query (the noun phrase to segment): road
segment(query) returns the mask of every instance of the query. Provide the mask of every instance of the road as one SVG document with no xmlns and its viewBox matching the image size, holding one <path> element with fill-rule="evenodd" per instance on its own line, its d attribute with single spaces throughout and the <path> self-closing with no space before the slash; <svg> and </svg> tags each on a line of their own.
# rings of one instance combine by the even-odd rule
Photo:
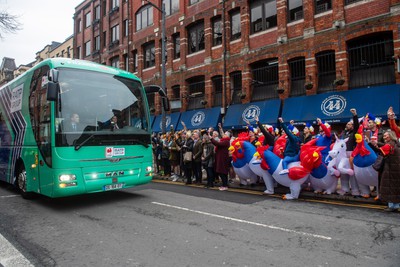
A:
<svg viewBox="0 0 400 267">
<path fill-rule="evenodd" d="M 285 201 L 273 197 L 166 184 L 152 183 L 141 187 L 118 191 L 59 199 L 51 199 L 43 197 L 28 201 L 23 199 L 7 185 L 0 183 L 0 233 L 12 247 L 22 254 L 18 265 L 8 259 L 4 252 L 0 252 L 0 266 L 27 266 L 28 262 L 35 266 L 308 266 L 400 266 L 400 213 L 386 213 L 380 210 L 301 201 Z"/>
</svg>

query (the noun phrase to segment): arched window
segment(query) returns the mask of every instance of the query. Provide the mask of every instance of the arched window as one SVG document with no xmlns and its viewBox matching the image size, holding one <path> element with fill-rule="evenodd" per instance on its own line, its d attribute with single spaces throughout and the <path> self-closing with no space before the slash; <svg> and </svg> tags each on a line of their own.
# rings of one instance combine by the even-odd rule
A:
<svg viewBox="0 0 400 267">
<path fill-rule="evenodd" d="M 138 10 L 138 11 L 136 15 L 136 31 L 146 28 L 151 25 L 153 25 L 153 8 L 151 5 L 147 5 Z"/>
</svg>

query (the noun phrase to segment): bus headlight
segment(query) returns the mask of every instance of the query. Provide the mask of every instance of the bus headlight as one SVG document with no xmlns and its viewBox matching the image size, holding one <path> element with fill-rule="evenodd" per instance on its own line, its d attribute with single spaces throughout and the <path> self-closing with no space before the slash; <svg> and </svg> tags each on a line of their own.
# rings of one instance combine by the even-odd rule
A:
<svg viewBox="0 0 400 267">
<path fill-rule="evenodd" d="M 68 182 L 76 180 L 76 175 L 72 174 L 63 174 L 59 176 L 59 181 L 62 182 Z"/>
</svg>

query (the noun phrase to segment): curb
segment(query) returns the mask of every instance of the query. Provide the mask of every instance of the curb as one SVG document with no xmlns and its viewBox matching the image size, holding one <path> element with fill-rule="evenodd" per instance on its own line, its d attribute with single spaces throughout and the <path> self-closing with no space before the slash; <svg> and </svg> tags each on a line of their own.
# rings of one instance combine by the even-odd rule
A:
<svg viewBox="0 0 400 267">
<path fill-rule="evenodd" d="M 346 204 L 364 204 L 381 207 L 387 207 L 386 203 L 379 201 L 375 201 L 374 198 L 377 194 L 372 193 L 370 198 L 357 197 L 350 195 L 348 195 L 330 194 L 331 195 L 317 194 L 313 192 L 304 191 L 304 190 L 300 192 L 299 199 L 316 200 L 320 201 L 324 200 L 335 201 Z M 271 195 L 262 194 L 266 187 L 262 184 L 258 184 L 254 187 L 246 186 L 239 186 L 239 183 L 235 181 L 234 183 L 230 183 L 229 186 L 230 189 L 236 189 L 235 191 L 239 190 L 243 192 L 247 191 L 250 193 L 255 193 L 268 196 L 276 197 L 280 197 L 288 192 L 289 188 L 279 185 L 275 190 L 275 194 Z M 181 177 L 178 181 L 174 182 L 169 178 L 163 178 L 159 176 L 153 176 L 153 181 L 160 182 L 166 182 L 169 184 L 181 185 L 185 185 L 184 180 L 183 182 Z M 201 188 L 205 185 L 204 180 L 202 184 L 195 184 L 189 186 L 193 187 Z"/>
</svg>

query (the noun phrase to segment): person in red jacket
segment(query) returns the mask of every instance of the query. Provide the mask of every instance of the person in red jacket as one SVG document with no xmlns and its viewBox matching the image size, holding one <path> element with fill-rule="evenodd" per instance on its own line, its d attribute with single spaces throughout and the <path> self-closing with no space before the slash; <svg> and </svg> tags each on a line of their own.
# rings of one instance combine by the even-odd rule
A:
<svg viewBox="0 0 400 267">
<path fill-rule="evenodd" d="M 221 139 L 217 140 L 215 139 L 217 138 L 212 138 L 211 141 L 215 147 L 216 148 L 215 155 L 215 168 L 216 174 L 220 177 L 222 181 L 222 185 L 219 189 L 220 191 L 224 191 L 228 189 L 228 174 L 231 163 L 230 162 L 229 153 L 228 149 L 230 145 L 230 134 L 227 130 L 223 135 Z"/>
</svg>

